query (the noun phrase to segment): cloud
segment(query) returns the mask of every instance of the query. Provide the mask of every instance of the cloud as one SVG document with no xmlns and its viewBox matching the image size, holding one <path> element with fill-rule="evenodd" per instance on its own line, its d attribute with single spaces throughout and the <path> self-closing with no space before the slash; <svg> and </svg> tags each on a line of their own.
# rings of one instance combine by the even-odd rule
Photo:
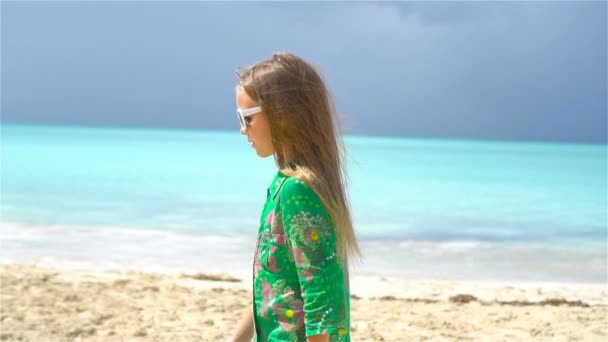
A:
<svg viewBox="0 0 608 342">
<path fill-rule="evenodd" d="M 606 3 L 468 2 L 244 3 L 168 2 L 2 3 L 2 120 L 9 121 L 105 124 L 234 129 L 233 104 L 234 69 L 256 62 L 276 51 L 293 51 L 319 65 L 328 80 L 349 132 L 365 134 L 502 139 L 582 141 L 606 141 Z"/>
</svg>

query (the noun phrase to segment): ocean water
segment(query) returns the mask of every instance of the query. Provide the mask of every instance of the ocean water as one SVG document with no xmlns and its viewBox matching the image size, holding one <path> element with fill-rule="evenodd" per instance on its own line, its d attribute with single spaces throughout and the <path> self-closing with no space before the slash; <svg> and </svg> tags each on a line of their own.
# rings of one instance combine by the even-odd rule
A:
<svg viewBox="0 0 608 342">
<path fill-rule="evenodd" d="M 118 269 L 133 268 L 165 272 L 227 272 L 240 276 L 249 276 L 258 224 L 267 186 L 277 170 L 272 158 L 260 159 L 237 129 L 233 132 L 45 126 L 0 125 L 0 262 L 31 262 L 43 265 Z M 345 142 L 348 151 L 349 191 L 354 222 L 364 256 L 353 269 L 357 274 L 441 279 L 505 281 L 538 281 L 607 284 L 607 145 L 500 142 L 347 136 Z"/>
</svg>

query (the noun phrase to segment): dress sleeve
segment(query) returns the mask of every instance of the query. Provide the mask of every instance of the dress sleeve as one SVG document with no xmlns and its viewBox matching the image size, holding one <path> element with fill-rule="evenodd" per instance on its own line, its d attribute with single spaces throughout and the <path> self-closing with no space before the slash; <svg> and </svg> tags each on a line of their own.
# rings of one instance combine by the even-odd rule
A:
<svg viewBox="0 0 608 342">
<path fill-rule="evenodd" d="M 348 324 L 348 295 L 345 283 L 344 268 L 336 253 L 336 238 L 333 226 L 325 207 L 315 192 L 306 183 L 291 177 L 284 185 L 279 194 L 279 204 L 285 230 L 288 246 L 293 255 L 304 304 L 304 314 L 306 335 L 328 334 L 340 336 L 347 334 Z"/>
</svg>

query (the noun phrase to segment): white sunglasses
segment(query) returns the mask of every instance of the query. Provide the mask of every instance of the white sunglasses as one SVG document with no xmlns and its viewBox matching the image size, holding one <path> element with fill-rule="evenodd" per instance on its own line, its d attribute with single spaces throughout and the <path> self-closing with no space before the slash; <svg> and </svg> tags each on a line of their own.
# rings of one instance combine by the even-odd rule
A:
<svg viewBox="0 0 608 342">
<path fill-rule="evenodd" d="M 261 106 L 257 106 L 251 108 L 243 109 L 237 108 L 237 113 L 239 118 L 240 124 L 242 129 L 246 129 L 249 125 L 247 121 L 244 119 L 247 117 L 261 112 L 262 110 Z"/>
</svg>

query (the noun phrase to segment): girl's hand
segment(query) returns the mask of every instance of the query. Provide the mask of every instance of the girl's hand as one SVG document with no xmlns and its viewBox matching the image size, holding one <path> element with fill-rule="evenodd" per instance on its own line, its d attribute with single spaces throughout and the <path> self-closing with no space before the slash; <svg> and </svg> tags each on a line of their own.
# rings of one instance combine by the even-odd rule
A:
<svg viewBox="0 0 608 342">
<path fill-rule="evenodd" d="M 328 342 L 329 340 L 329 335 L 327 334 L 323 334 L 319 335 L 309 336 L 307 339 L 308 342 Z"/>
</svg>

